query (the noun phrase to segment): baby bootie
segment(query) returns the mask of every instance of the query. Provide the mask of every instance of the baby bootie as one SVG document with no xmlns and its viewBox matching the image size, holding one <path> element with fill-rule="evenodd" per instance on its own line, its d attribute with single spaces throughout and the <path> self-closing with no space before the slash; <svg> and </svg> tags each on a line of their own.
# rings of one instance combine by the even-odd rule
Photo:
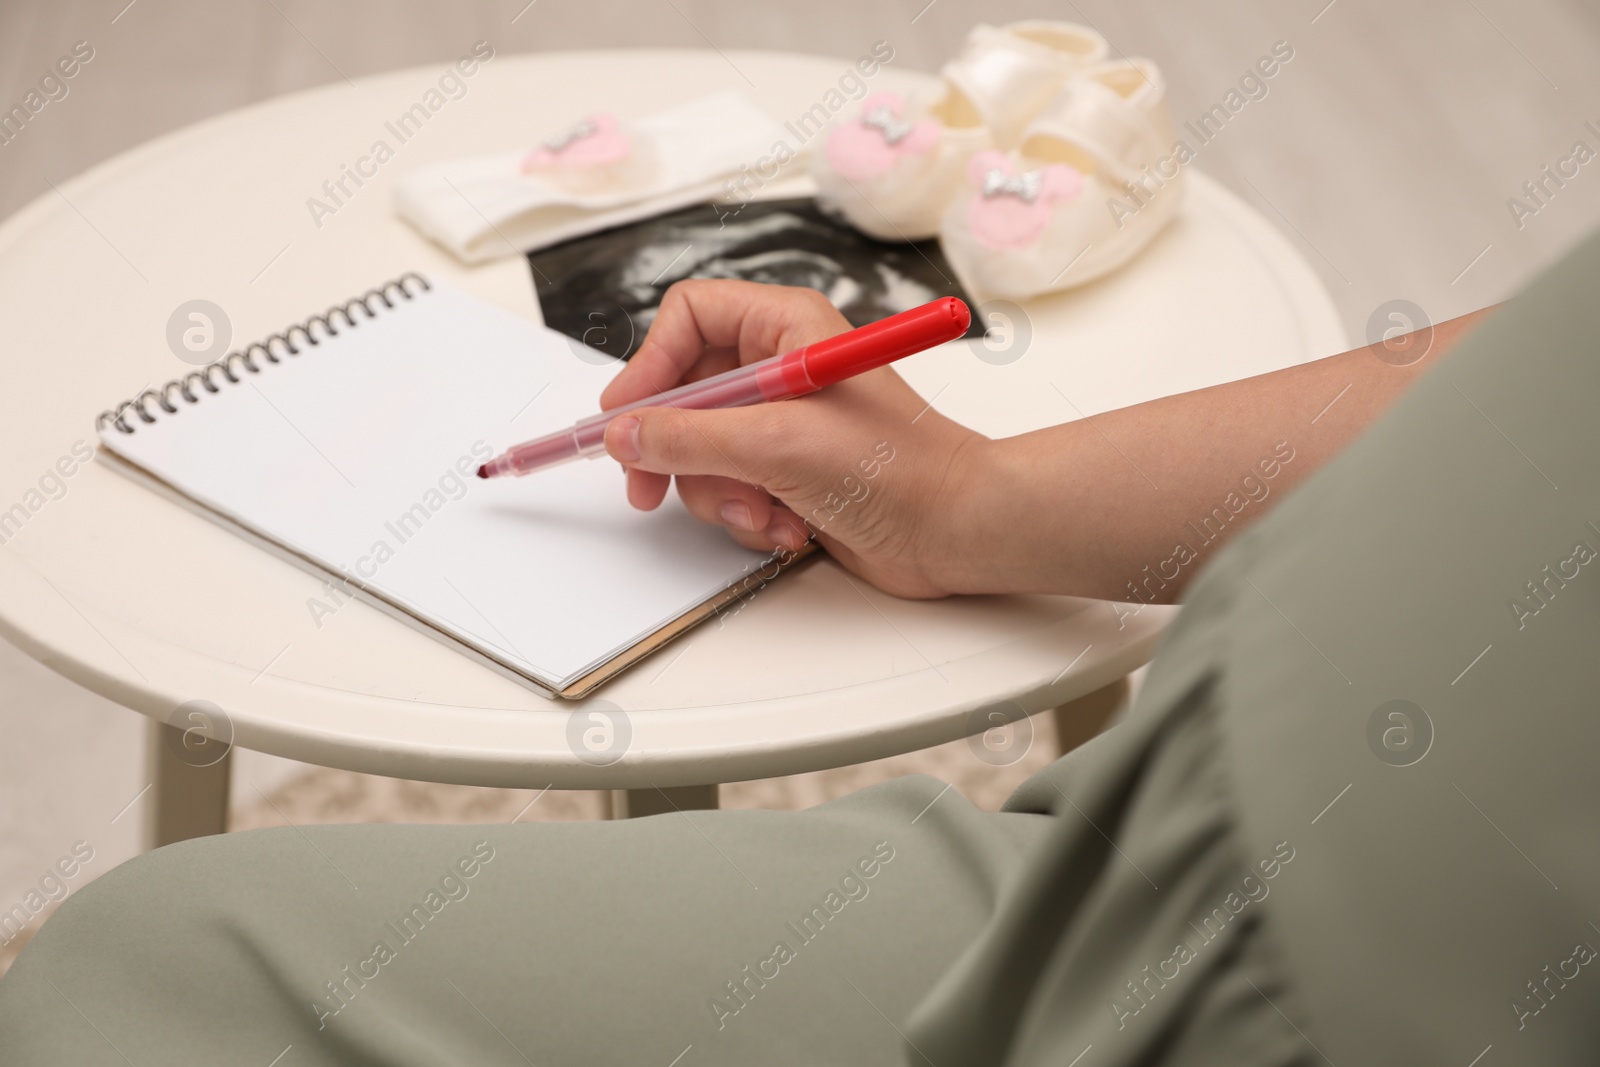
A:
<svg viewBox="0 0 1600 1067">
<path fill-rule="evenodd" d="M 1044 110 L 1028 124 L 1013 152 L 983 151 L 972 158 L 966 172 L 967 188 L 945 208 L 941 230 L 942 249 L 965 285 L 986 296 L 1019 299 L 1085 284 L 1120 267 L 1145 247 L 1179 210 L 1184 165 L 1191 156 L 1177 141 L 1165 103 L 1164 79 L 1149 59 L 1103 63 L 1070 81 Z"/>
<path fill-rule="evenodd" d="M 943 90 L 930 102 L 907 100 L 890 91 L 867 96 L 858 115 L 835 123 L 821 152 L 812 154 L 811 168 L 822 208 L 841 215 L 863 232 L 883 240 L 919 240 L 938 233 L 941 211 L 960 190 L 969 160 L 984 149 L 1014 147 L 1027 122 L 1046 105 L 1072 75 L 1104 59 L 1108 45 L 1092 30 L 1066 22 L 1028 21 L 997 27 L 982 24 L 971 31 L 961 54 L 942 68 Z"/>
</svg>

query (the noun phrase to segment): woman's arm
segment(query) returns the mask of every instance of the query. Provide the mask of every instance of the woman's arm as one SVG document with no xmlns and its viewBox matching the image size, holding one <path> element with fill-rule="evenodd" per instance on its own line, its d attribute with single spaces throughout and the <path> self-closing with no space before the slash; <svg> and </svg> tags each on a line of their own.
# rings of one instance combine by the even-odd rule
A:
<svg viewBox="0 0 1600 1067">
<path fill-rule="evenodd" d="M 1434 327 L 1429 352 L 1414 364 L 1394 366 L 1366 347 L 1263 375 L 1160 399 L 980 446 L 972 462 L 978 471 L 962 480 L 966 497 L 950 505 L 971 520 L 957 534 L 978 566 L 947 575 L 954 591 L 1053 592 L 1113 599 L 1172 602 L 1201 564 L 1277 500 L 1351 442 L 1487 313 L 1482 310 Z M 1004 552 L 981 552 L 999 530 L 1006 531 Z"/>
<path fill-rule="evenodd" d="M 756 550 L 792 549 L 812 533 L 848 568 L 892 594 L 915 597 L 988 592 L 1049 592 L 1117 599 L 1173 601 L 1204 559 L 1360 432 L 1474 323 L 1481 312 L 1433 328 L 1431 352 L 1413 366 L 1393 367 L 1366 348 L 1277 372 L 1136 406 L 994 442 L 934 412 L 891 368 L 881 369 L 791 402 L 717 411 L 646 409 L 615 419 L 607 435 L 607 451 L 627 468 L 629 500 L 645 509 L 658 507 L 674 477 L 688 510 Z M 693 281 L 672 286 L 642 347 L 601 398 L 610 407 L 842 332 L 849 324 L 813 291 L 730 281 Z"/>
</svg>

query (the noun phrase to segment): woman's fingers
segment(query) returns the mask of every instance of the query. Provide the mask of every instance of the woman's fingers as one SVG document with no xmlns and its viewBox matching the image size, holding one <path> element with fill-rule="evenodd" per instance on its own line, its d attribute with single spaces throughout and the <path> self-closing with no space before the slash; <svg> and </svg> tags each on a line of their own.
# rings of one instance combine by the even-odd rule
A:
<svg viewBox="0 0 1600 1067">
<path fill-rule="evenodd" d="M 767 552 L 777 547 L 795 549 L 807 539 L 809 533 L 797 515 L 774 500 L 765 490 L 731 478 L 716 476 L 679 475 L 676 480 L 679 493 L 690 513 L 702 521 L 724 527 L 743 546 Z M 629 503 L 643 510 L 652 510 L 661 504 L 673 479 L 669 475 L 629 468 L 627 472 Z"/>
<path fill-rule="evenodd" d="M 686 475 L 676 478 L 678 492 L 689 512 L 701 521 L 748 533 L 761 533 L 771 524 L 773 500 L 765 490 L 736 480 L 723 477 Z"/>
<path fill-rule="evenodd" d="M 770 553 L 780 549 L 797 550 L 808 540 L 809 532 L 796 514 L 775 501 L 771 506 L 770 518 L 766 528 L 758 532 L 729 527 L 725 527 L 734 540 L 742 546 L 757 551 Z"/>
<path fill-rule="evenodd" d="M 811 533 L 801 518 L 790 509 L 779 504 L 773 508 L 771 519 L 762 535 L 776 546 L 793 551 L 798 550 L 810 537 Z"/>
<path fill-rule="evenodd" d="M 735 280 L 690 280 L 674 284 L 664 295 L 652 326 L 640 348 L 601 396 L 602 410 L 653 396 L 678 384 L 799 347 L 849 329 L 848 324 L 820 293 Z"/>
<path fill-rule="evenodd" d="M 630 504 L 637 509 L 649 511 L 659 507 L 663 501 L 670 487 L 671 479 L 670 475 L 624 467 L 627 481 L 627 498 Z"/>
<path fill-rule="evenodd" d="M 771 479 L 786 480 L 795 475 L 795 431 L 790 428 L 794 410 L 778 410 L 802 403 L 794 400 L 788 404 L 713 410 L 690 410 L 671 408 L 641 408 L 613 418 L 605 433 L 605 446 L 611 457 L 629 467 L 671 475 L 716 475 L 753 484 L 767 485 Z"/>
</svg>

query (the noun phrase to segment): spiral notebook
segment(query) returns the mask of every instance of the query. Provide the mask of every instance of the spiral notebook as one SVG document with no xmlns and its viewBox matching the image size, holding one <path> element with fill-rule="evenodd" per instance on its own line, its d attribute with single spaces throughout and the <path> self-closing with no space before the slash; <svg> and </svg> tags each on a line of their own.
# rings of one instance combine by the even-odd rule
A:
<svg viewBox="0 0 1600 1067">
<path fill-rule="evenodd" d="M 520 479 L 478 480 L 476 466 L 507 445 L 560 428 L 596 411 L 599 393 L 622 363 L 460 291 L 411 273 L 101 414 L 99 438 L 117 468 L 324 578 L 322 593 L 307 600 L 308 628 L 339 624 L 333 616 L 344 597 L 358 596 L 534 689 L 568 698 L 581 696 L 776 573 L 777 561 L 742 548 L 690 516 L 673 495 L 658 512 L 638 512 L 625 503 L 621 473 L 610 460 L 580 461 Z"/>
</svg>

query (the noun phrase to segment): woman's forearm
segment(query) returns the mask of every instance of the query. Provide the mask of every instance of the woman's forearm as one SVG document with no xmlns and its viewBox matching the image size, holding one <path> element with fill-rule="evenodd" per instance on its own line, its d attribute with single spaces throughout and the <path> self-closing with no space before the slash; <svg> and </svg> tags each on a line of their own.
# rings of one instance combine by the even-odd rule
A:
<svg viewBox="0 0 1600 1067">
<path fill-rule="evenodd" d="M 963 457 L 964 487 L 950 501 L 961 513 L 953 522 L 962 551 L 949 582 L 957 591 L 1061 593 L 1110 599 L 1173 602 L 1205 561 L 1291 489 L 1354 439 L 1485 314 L 1484 310 L 1435 326 L 1427 356 L 1405 367 L 1383 361 L 1368 347 L 1268 374 L 1161 399 L 1011 438 L 982 442 Z"/>
</svg>

